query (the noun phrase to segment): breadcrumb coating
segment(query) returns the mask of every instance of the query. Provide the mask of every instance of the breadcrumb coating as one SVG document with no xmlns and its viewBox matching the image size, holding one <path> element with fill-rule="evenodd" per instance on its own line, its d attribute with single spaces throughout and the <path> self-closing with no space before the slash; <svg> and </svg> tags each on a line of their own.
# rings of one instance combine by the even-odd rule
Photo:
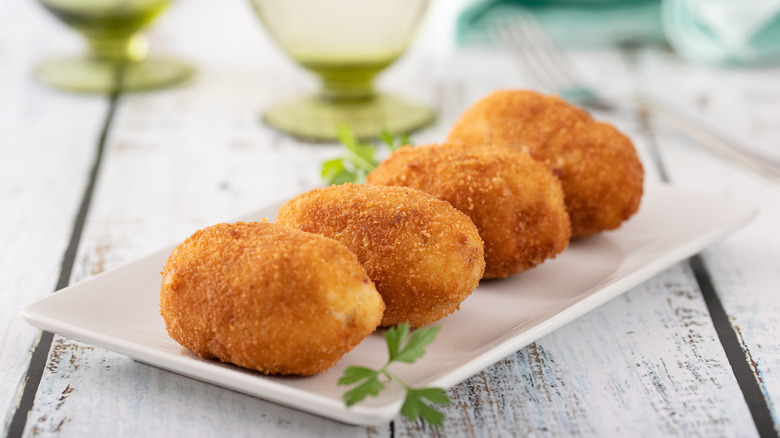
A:
<svg viewBox="0 0 780 438">
<path fill-rule="evenodd" d="M 355 253 L 384 300 L 386 309 L 380 325 L 393 326 L 407 321 L 412 327 L 420 327 L 434 322 L 454 312 L 477 286 L 485 267 L 483 245 L 476 228 L 468 217 L 447 203 L 419 190 L 409 188 L 344 184 L 314 190 L 304 193 L 282 205 L 278 212 L 277 223 L 337 239 Z"/>
<path fill-rule="evenodd" d="M 506 277 L 537 265 L 563 251 L 568 245 L 571 231 L 560 183 L 547 167 L 533 159 L 527 154 L 496 146 L 452 144 L 431 144 L 414 147 L 404 147 L 395 151 L 367 177 L 367 183 L 418 188 L 448 202 L 468 216 L 475 224 L 484 243 L 486 265 L 484 278 Z"/>
<path fill-rule="evenodd" d="M 268 374 L 286 374 L 307 375 L 323 372 L 338 362 L 342 356 L 375 330 L 381 320 L 384 303 L 354 254 L 343 245 L 325 237 L 265 222 L 240 222 L 218 224 L 199 230 L 175 248 L 163 267 L 160 297 L 160 310 L 171 338 L 203 358 L 214 358 Z"/>
<path fill-rule="evenodd" d="M 609 124 L 597 122 L 585 111 L 568 103 L 556 96 L 547 96 L 528 90 L 505 90 L 492 93 L 467 109 L 453 127 L 448 137 L 449 142 L 478 145 L 493 144 L 529 153 L 534 158 L 546 164 L 561 181 L 570 218 L 573 238 L 579 238 L 618 227 L 638 210 L 643 192 L 644 170 L 631 140 Z"/>
</svg>

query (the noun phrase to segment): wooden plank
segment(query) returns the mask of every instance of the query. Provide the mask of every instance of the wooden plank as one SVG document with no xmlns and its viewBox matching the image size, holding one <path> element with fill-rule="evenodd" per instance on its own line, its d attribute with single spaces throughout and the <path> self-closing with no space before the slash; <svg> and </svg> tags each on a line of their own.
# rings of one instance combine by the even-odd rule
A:
<svg viewBox="0 0 780 438">
<path fill-rule="evenodd" d="M 35 410 L 28 423 L 27 434 L 35 436 L 55 434 L 59 436 L 138 436 L 159 437 L 182 436 L 256 436 L 261 433 L 265 436 L 302 436 L 339 437 L 388 436 L 389 428 L 373 427 L 361 428 L 345 425 L 290 409 L 252 397 L 135 362 L 126 357 L 58 336 L 55 340 L 46 375 L 46 384 L 41 386 Z"/>
<path fill-rule="evenodd" d="M 284 138 L 242 139 L 243 135 L 254 135 L 258 128 L 254 113 L 240 116 L 248 119 L 245 130 L 230 130 L 236 120 L 225 120 L 226 126 L 219 126 L 218 109 L 232 104 L 214 105 L 207 90 L 201 90 L 195 109 L 175 113 L 185 126 L 153 128 L 154 120 L 175 115 L 167 108 L 155 108 L 155 103 L 171 98 L 160 94 L 124 97 L 111 134 L 104 167 L 74 273 L 74 281 L 78 281 L 183 238 L 199 227 L 233 218 L 266 203 L 311 187 L 317 183 L 319 156 L 328 149 L 317 145 L 297 145 Z M 168 436 L 172 434 L 250 436 L 256 428 L 284 435 L 303 433 L 318 436 L 384 436 L 388 429 L 349 427 L 131 361 L 125 357 L 57 336 L 35 408 L 30 416 L 27 433 L 56 433 L 66 437 L 116 431 L 114 422 L 99 422 L 96 418 L 122 418 L 120 431 L 129 435 Z M 190 115 L 204 110 L 216 122 L 198 129 L 197 119 L 186 121 Z M 235 93 L 237 107 L 243 106 L 244 93 Z M 147 124 L 151 128 L 138 131 L 137 124 Z M 213 135 L 213 141 L 202 141 L 205 135 Z"/>
<path fill-rule="evenodd" d="M 450 391 L 454 405 L 447 410 L 448 419 L 442 431 L 432 431 L 417 424 L 396 421 L 396 436 L 418 436 L 420 432 L 432 436 L 686 436 L 756 436 L 753 424 L 708 317 L 707 309 L 694 285 L 689 270 L 676 266 L 478 374 Z"/>
<path fill-rule="evenodd" d="M 157 92 L 122 97 L 110 133 L 92 207 L 72 278 L 78 281 L 183 238 L 199 227 L 233 218 L 271 202 L 308 189 L 319 183 L 319 163 L 336 150 L 333 146 L 299 144 L 286 137 L 264 129 L 259 122 L 259 111 L 265 104 L 282 97 L 280 84 L 290 80 L 288 76 L 264 65 L 260 57 L 247 61 L 233 56 L 229 62 L 214 64 L 201 52 L 190 59 L 199 64 L 199 76 L 187 86 Z M 123 356 L 57 336 L 55 340 L 46 372 L 27 424 L 26 434 L 55 434 L 63 436 L 126 435 L 154 436 L 189 435 L 254 436 L 258 430 L 289 436 L 388 436 L 390 426 L 353 428 L 134 362 Z M 161 26 L 151 41 L 159 41 L 158 50 L 169 50 L 162 44 L 177 27 L 172 20 L 172 27 Z M 183 7 L 175 10 L 187 17 L 190 11 Z M 193 7 L 210 8 L 209 1 Z"/>
<path fill-rule="evenodd" d="M 749 225 L 705 251 L 703 257 L 715 289 L 727 313 L 732 326 L 737 335 L 747 361 L 755 376 L 775 424 L 780 423 L 780 351 L 776 338 L 780 325 L 780 304 L 777 299 L 777 292 L 780 287 L 780 236 L 776 227 L 780 220 L 780 184 L 769 183 L 705 151 L 658 120 L 657 129 L 666 133 L 666 143 L 661 146 L 671 177 L 675 184 L 702 191 L 750 200 L 760 208 L 760 216 Z M 680 83 L 674 102 L 687 112 L 693 114 L 721 134 L 747 147 L 780 160 L 777 139 L 780 135 L 780 89 L 777 85 L 777 68 L 755 69 L 700 68 L 693 72 L 674 58 L 653 54 L 646 62 L 655 68 L 644 70 L 648 82 L 663 76 L 658 70 L 674 71 L 675 80 Z M 690 171 L 691 162 L 696 164 L 696 173 Z"/>
<path fill-rule="evenodd" d="M 490 436 L 521 431 L 540 434 L 715 435 L 754 436 L 752 423 L 689 271 L 680 265 L 450 390 L 455 404 L 446 410 L 450 420 L 441 432 L 399 420 L 375 429 L 345 426 L 136 363 L 119 355 L 57 336 L 26 433 L 74 436 L 115 433 L 149 436 L 191 435 L 266 435 L 360 436 L 415 435 Z M 299 143 L 258 126 L 257 115 L 261 108 L 298 86 L 303 76 L 276 51 L 262 59 L 252 57 L 251 50 L 266 53 L 267 43 L 259 34 L 257 42 L 242 40 L 257 30 L 239 5 L 226 5 L 217 11 L 207 1 L 178 3 L 153 36 L 153 47 L 185 55 L 198 64 L 201 75 L 186 87 L 122 98 L 107 144 L 105 163 L 72 280 L 83 279 L 182 238 L 199 227 L 232 218 L 274 200 L 317 186 L 318 163 L 338 151 L 334 146 Z M 476 55 L 453 62 L 421 55 L 399 64 L 382 84 L 431 99 L 442 111 L 437 125 L 416 135 L 417 142 L 442 141 L 451 123 L 467 105 L 493 89 L 522 84 L 510 63 L 500 58 Z M 652 179 L 658 180 L 648 149 L 655 139 L 672 136 L 667 130 L 645 132 L 638 121 L 613 114 L 615 123 L 635 137 Z M 622 57 L 605 52 L 589 54 L 595 77 L 614 83 L 615 74 L 602 75 L 598 72 L 632 68 Z M 183 38 L 208 13 L 204 35 L 226 32 L 223 39 Z M 715 176 L 732 175 L 712 164 L 703 171 Z M 700 163 L 691 156 L 680 159 L 680 164 Z M 637 84 L 616 84 L 630 91 Z M 225 47 L 225 41 L 244 41 Z"/>
<path fill-rule="evenodd" d="M 502 361 L 451 390 L 454 405 L 446 410 L 449 419 L 441 431 L 396 420 L 396 436 L 504 436 L 508 435 L 583 436 L 756 436 L 755 428 L 708 315 L 707 308 L 687 266 L 678 265 L 613 301 Z M 615 70 L 631 72 L 630 60 L 608 52 L 593 51 L 579 54 L 588 61 L 576 63 L 591 68 L 582 72 L 598 86 L 602 80 L 609 93 L 629 93 L 636 84 L 615 81 Z M 626 114 L 597 113 L 597 117 L 610 121 L 632 137 L 640 151 L 651 182 L 660 180 L 650 149 L 660 134 L 646 131 L 641 122 Z"/>
<path fill-rule="evenodd" d="M 1 2 L 0 14 L 7 18 L 0 28 L 0 147 L 0 240 L 0 275 L 3 279 L 0 295 L 0 406 L 6 428 L 18 401 L 30 357 L 30 352 L 39 332 L 21 320 L 19 314 L 22 307 L 54 290 L 60 271 L 60 266 L 86 182 L 107 107 L 104 97 L 69 95 L 49 89 L 34 81 L 32 74 L 35 63 L 44 55 L 72 49 L 70 40 L 52 38 L 55 33 L 49 29 L 49 20 L 35 2 Z"/>
<path fill-rule="evenodd" d="M 451 420 L 444 431 L 455 436 L 494 430 L 513 430 L 523 424 L 566 433 L 565 426 L 553 426 L 566 420 L 582 431 L 688 431 L 712 410 L 713 400 L 728 399 L 715 407 L 721 418 L 728 412 L 735 431 L 750 425 L 749 414 L 734 396 L 738 391 L 730 375 L 722 373 L 725 361 L 705 315 L 700 297 L 688 294 L 692 289 L 690 277 L 678 268 L 662 284 L 644 287 L 587 318 L 563 334 L 556 333 L 452 390 L 456 403 L 447 410 Z M 251 201 L 270 194 L 254 194 L 257 175 L 245 168 L 237 172 L 218 171 L 235 165 L 264 161 L 273 169 L 298 158 L 297 177 L 275 185 L 275 192 L 286 186 L 292 193 L 316 182 L 315 173 L 321 146 L 305 146 L 279 138 L 276 148 L 271 141 L 248 141 L 237 151 L 225 146 L 236 133 L 212 123 L 213 143 L 176 138 L 177 134 L 201 140 L 203 132 L 185 134 L 167 124 L 139 135 L 136 126 L 151 124 L 158 118 L 174 120 L 172 110 L 155 107 L 156 102 L 177 100 L 156 95 L 126 97 L 117 115 L 116 129 L 112 130 L 105 171 L 90 221 L 76 278 L 83 278 L 169 241 L 161 236 L 184 235 L 193 229 L 227 216 L 232 209 L 240 210 Z M 149 391 L 149 385 L 138 385 L 125 366 L 98 378 L 93 365 L 113 356 L 105 351 L 85 350 L 77 343 L 58 339 L 72 361 L 53 358 L 30 427 L 76 436 L 90 426 L 88 414 L 138 405 Z M 241 411 L 247 402 L 273 419 L 262 426 L 269 437 L 289 433 L 287 423 L 303 422 L 302 430 L 371 435 L 378 429 L 346 428 L 243 396 L 154 370 L 161 381 L 175 380 L 181 389 L 167 395 L 172 405 L 187 404 L 204 418 L 190 420 L 198 430 L 230 429 L 237 433 L 256 419 L 249 417 L 228 417 L 237 423 L 222 421 L 225 412 Z M 466 81 L 438 79 L 439 101 L 450 103 L 443 112 L 443 120 L 453 120 L 467 103 L 484 94 L 484 89 L 503 80 L 509 87 L 516 79 L 495 73 L 496 81 L 474 85 Z M 150 422 L 145 427 L 131 417 L 129 430 L 153 434 L 167 416 L 157 414 L 158 404 L 138 412 Z M 610 397 L 609 409 L 623 409 L 624 420 L 610 425 L 597 406 L 583 407 L 594 397 Z M 212 100 L 201 98 L 195 107 L 176 113 L 183 125 L 190 116 L 214 107 Z M 665 330 L 651 348 L 636 340 L 657 337 L 656 327 L 638 334 L 627 332 L 654 322 Z M 84 380 L 77 390 L 57 387 L 59 373 L 67 373 L 70 382 Z M 422 431 L 402 420 L 395 422 L 395 433 L 401 436 Z M 543 400 L 527 403 L 528 393 L 566 385 L 566 391 L 548 390 Z M 242 107 L 242 95 L 226 96 L 223 91 L 217 93 L 229 107 Z M 625 349 L 625 357 L 611 361 L 601 353 L 617 347 Z M 442 124 L 420 135 L 442 139 L 447 124 Z M 673 418 L 662 407 L 665 402 L 680 411 L 684 402 L 686 415 Z M 586 385 L 588 379 L 610 382 L 612 391 L 605 394 L 602 385 Z M 521 367 L 544 370 L 534 382 Z M 690 338 L 680 335 L 680 328 L 693 319 Z M 500 408 L 484 399 L 486 395 L 508 401 Z M 198 94 L 208 96 L 212 88 L 200 81 Z M 229 181 L 237 190 L 220 192 L 221 181 Z M 538 409 L 557 413 L 531 421 Z M 208 168 L 191 161 L 190 154 L 202 157 Z M 200 197 L 179 199 L 182 193 L 199 192 Z M 581 401 L 567 418 L 565 407 Z M 220 403 L 223 407 L 213 412 L 204 406 Z M 704 431 L 723 426 L 714 420 Z M 68 390 L 66 403 L 56 402 Z M 146 366 L 133 364 L 134 374 Z M 506 367 L 517 370 L 505 376 Z M 248 126 L 240 122 L 224 126 Z M 517 390 L 524 381 L 525 392 Z M 185 88 L 170 93 L 187 93 Z M 188 184 L 187 191 L 176 184 Z"/>
</svg>

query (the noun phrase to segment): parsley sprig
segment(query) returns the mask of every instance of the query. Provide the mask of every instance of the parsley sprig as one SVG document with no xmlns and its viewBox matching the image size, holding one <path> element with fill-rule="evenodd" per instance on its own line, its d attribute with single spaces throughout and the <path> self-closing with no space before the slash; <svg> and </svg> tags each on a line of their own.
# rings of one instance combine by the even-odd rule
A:
<svg viewBox="0 0 780 438">
<path fill-rule="evenodd" d="M 339 140 L 345 148 L 345 156 L 325 161 L 321 167 L 321 176 L 328 185 L 348 183 L 362 183 L 366 176 L 382 161 L 378 158 L 379 146 L 367 143 L 361 143 L 347 125 L 340 125 L 337 130 L 337 135 Z M 380 134 L 380 138 L 383 144 L 388 147 L 391 153 L 402 146 L 410 144 L 407 134 L 397 137 L 385 131 Z"/>
<path fill-rule="evenodd" d="M 441 426 L 445 415 L 428 404 L 426 400 L 433 404 L 448 404 L 450 400 L 442 388 L 424 388 L 418 389 L 412 388 L 388 370 L 389 365 L 394 362 L 413 363 L 425 354 L 425 347 L 433 341 L 440 328 L 435 326 L 416 329 L 409 337 L 410 329 L 408 323 L 404 323 L 396 327 L 388 329 L 385 333 L 385 339 L 388 347 L 389 359 L 382 368 L 378 370 L 359 366 L 351 366 L 346 369 L 337 384 L 344 385 L 359 384 L 344 394 L 343 399 L 347 406 L 352 406 L 369 396 L 376 396 L 385 388 L 385 384 L 394 381 L 404 388 L 406 396 L 400 412 L 410 421 L 420 418 L 432 425 Z"/>
</svg>

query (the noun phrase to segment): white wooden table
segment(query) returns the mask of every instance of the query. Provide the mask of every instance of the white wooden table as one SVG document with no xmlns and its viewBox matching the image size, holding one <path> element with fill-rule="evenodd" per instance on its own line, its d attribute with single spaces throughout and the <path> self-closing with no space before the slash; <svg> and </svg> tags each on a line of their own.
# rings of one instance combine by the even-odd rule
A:
<svg viewBox="0 0 780 438">
<path fill-rule="evenodd" d="M 266 436 L 481 436 L 777 436 L 780 419 L 780 188 L 745 172 L 710 153 L 658 120 L 633 114 L 595 114 L 632 136 L 645 165 L 648 182 L 665 182 L 704 193 L 742 197 L 761 207 L 760 216 L 741 230 L 450 389 L 445 426 L 437 430 L 401 418 L 376 427 L 348 426 L 144 365 L 119 354 L 33 328 L 20 320 L 20 308 L 51 293 L 179 240 L 201 227 L 229 219 L 319 185 L 319 163 L 339 153 L 337 145 L 301 143 L 262 126 L 257 115 L 270 103 L 316 86 L 313 80 L 284 57 L 264 33 L 244 1 L 181 0 L 153 27 L 152 52 L 178 54 L 196 65 L 199 75 L 186 85 L 162 91 L 118 96 L 75 95 L 47 88 L 32 79 L 34 64 L 44 56 L 80 50 L 79 41 L 31 0 L 0 0 L 0 240 L 0 407 L 6 436 Z M 664 98 L 745 145 L 780 158 L 780 65 L 755 69 L 717 68 L 686 63 L 669 51 L 658 48 L 601 48 L 571 52 L 573 62 L 591 83 L 614 94 L 642 93 Z M 382 77 L 382 86 L 430 101 L 440 111 L 437 123 L 411 137 L 416 144 L 442 141 L 452 123 L 467 106 L 493 89 L 526 87 L 523 76 L 502 53 L 491 50 L 444 50 L 451 6 L 441 0 L 417 47 Z"/>
</svg>

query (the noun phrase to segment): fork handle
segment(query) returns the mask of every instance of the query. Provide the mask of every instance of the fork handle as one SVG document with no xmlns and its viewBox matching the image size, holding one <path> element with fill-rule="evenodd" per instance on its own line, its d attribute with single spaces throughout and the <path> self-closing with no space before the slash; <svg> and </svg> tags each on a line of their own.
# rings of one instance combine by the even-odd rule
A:
<svg viewBox="0 0 780 438">
<path fill-rule="evenodd" d="M 714 152 L 735 163 L 772 181 L 780 183 L 780 164 L 770 158 L 761 156 L 757 153 L 749 153 L 733 143 L 726 140 L 694 120 L 664 106 L 660 104 L 646 100 L 639 100 L 639 109 L 658 116 L 692 139 Z"/>
</svg>

